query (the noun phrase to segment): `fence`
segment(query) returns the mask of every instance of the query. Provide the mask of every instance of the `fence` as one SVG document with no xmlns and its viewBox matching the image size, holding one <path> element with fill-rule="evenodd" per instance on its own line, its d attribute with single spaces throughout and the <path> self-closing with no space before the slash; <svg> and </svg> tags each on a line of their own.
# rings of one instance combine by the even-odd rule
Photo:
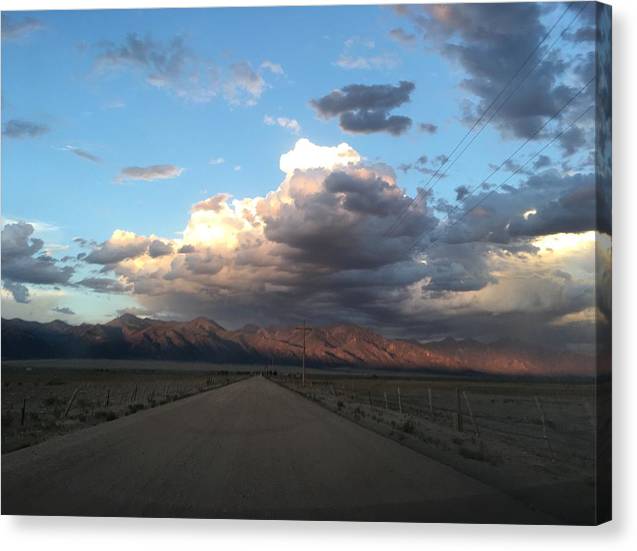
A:
<svg viewBox="0 0 637 551">
<path fill-rule="evenodd" d="M 499 393 L 491 388 L 482 390 L 473 385 L 468 389 L 461 387 L 444 389 L 429 387 L 419 389 L 419 393 L 403 389 L 397 384 L 380 389 L 358 389 L 355 382 L 345 386 L 337 381 L 312 382 L 302 388 L 297 381 L 292 381 L 290 386 L 311 398 L 343 403 L 353 403 L 372 412 L 384 412 L 394 416 L 413 418 L 465 436 L 470 436 L 481 445 L 496 442 L 532 452 L 549 460 L 577 461 L 589 464 L 594 461 L 594 439 L 596 422 L 590 397 L 574 396 L 563 398 L 538 394 L 527 395 L 508 393 Z"/>
</svg>

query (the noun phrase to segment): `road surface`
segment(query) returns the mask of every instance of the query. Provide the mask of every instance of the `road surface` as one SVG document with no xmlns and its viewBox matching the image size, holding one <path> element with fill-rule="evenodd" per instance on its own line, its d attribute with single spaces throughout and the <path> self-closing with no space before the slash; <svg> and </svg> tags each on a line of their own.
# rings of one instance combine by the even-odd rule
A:
<svg viewBox="0 0 637 551">
<path fill-rule="evenodd" d="M 359 426 L 266 379 L 255 376 L 244 381 L 80 431 L 2 456 L 2 514 L 15 514 L 344 520 L 549 523 L 555 519 L 531 510 L 502 493 L 403 446 Z"/>
</svg>

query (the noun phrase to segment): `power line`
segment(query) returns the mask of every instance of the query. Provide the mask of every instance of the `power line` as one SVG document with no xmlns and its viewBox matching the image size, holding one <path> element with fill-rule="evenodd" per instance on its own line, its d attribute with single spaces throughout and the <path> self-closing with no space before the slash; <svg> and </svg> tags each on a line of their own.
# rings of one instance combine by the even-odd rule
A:
<svg viewBox="0 0 637 551">
<path fill-rule="evenodd" d="M 439 171 L 449 162 L 451 158 L 469 136 L 517 77 L 557 26 L 569 10 L 576 3 L 570 2 L 549 30 L 527 57 L 523 63 L 469 129 L 441 164 L 431 176 L 425 185 L 426 189 L 420 190 L 405 208 L 396 220 L 384 234 L 386 236 L 390 235 L 401 223 L 409 209 L 432 189 L 443 178 Z M 517 91 L 530 75 L 546 58 L 557 42 L 573 24 L 585 7 L 585 3 L 582 3 L 582 7 L 575 16 L 552 43 L 545 54 L 524 76 L 513 90 L 498 107 L 483 126 L 449 165 L 446 170 L 451 168 L 497 114 L 511 97 Z M 437 175 L 439 179 L 430 186 L 429 185 Z"/>
<path fill-rule="evenodd" d="M 521 165 L 510 175 L 496 187 L 491 190 L 481 198 L 471 208 L 467 210 L 457 219 L 452 223 L 447 226 L 446 230 L 458 224 L 492 195 L 501 188 L 512 178 L 527 165 L 541 154 L 545 150 L 558 140 L 566 132 L 571 128 L 585 115 L 594 107 L 589 106 L 568 125 L 541 148 L 537 152 Z M 422 236 L 422 233 L 411 246 L 412 250 L 418 243 Z M 428 249 L 441 242 L 442 241 L 436 239 Z"/>
<path fill-rule="evenodd" d="M 491 172 L 488 176 L 469 191 L 465 197 L 469 197 L 491 178 L 493 176 L 510 160 L 533 140 L 555 119 L 578 97 L 579 97 L 594 80 L 596 76 L 593 76 L 556 112 L 531 136 Z M 461 207 L 457 206 L 453 210 L 457 210 Z M 448 214 L 448 219 L 451 217 Z"/>
</svg>

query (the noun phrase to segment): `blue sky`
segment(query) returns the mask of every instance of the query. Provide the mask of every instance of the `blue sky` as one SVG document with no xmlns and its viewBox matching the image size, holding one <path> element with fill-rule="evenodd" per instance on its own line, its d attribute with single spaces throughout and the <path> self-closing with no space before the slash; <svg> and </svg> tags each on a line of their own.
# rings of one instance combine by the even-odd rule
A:
<svg viewBox="0 0 637 551">
<path fill-rule="evenodd" d="M 584 85 L 592 73 L 595 24 L 594 4 L 550 4 L 423 6 L 393 8 L 388 6 L 20 12 L 3 13 L 2 84 L 3 127 L 2 178 L 3 249 L 16 256 L 3 259 L 3 308 L 7 315 L 46 320 L 63 315 L 67 321 L 102 321 L 126 309 L 150 316 L 187 318 L 203 314 L 228 324 L 293 322 L 311 304 L 318 322 L 353 321 L 401 335 L 407 324 L 417 337 L 455 335 L 491 338 L 505 331 L 524 332 L 516 321 L 537 314 L 537 339 L 589 318 L 593 302 L 581 303 L 582 287 L 592 297 L 591 266 L 581 248 L 590 247 L 595 207 L 567 199 L 590 196 L 594 131 L 591 116 L 572 122 L 593 101 L 592 90 Z M 535 47 L 529 76 L 493 116 L 472 145 L 435 185 L 433 196 L 417 195 L 436 169 Z M 491 187 L 475 189 L 491 171 L 528 138 L 530 143 L 491 179 Z M 503 317 L 482 335 L 475 320 L 490 319 L 495 311 Z M 514 172 L 553 137 L 556 141 L 525 169 Z M 282 172 L 279 158 L 289 151 L 296 171 Z M 430 251 L 413 244 L 423 237 L 444 243 Z M 527 291 L 537 283 L 536 300 L 522 301 L 514 289 Z M 355 296 L 340 284 L 353 279 L 362 285 Z M 343 145 L 355 163 L 344 163 L 334 147 Z M 494 187 L 513 174 L 508 187 Z M 458 223 L 447 226 L 450 209 Z"/>
<path fill-rule="evenodd" d="M 101 241 L 109 236 L 115 224 L 140 233 L 157 232 L 156 221 L 159 215 L 167 237 L 183 229 L 188 207 L 208 194 L 226 190 L 239 197 L 261 195 L 274 188 L 281 179 L 277 158 L 303 136 L 318 144 L 331 145 L 346 141 L 370 159 L 379 158 L 395 166 L 427 151 L 430 155 L 444 153 L 464 130 L 454 119 L 457 115 L 454 71 L 439 58 L 416 48 L 401 48 L 387 33 L 401 22 L 387 7 L 345 7 L 341 8 L 310 8 L 48 12 L 36 15 L 45 28 L 17 42 L 5 42 L 3 54 L 4 118 L 37 118 L 54 129 L 37 141 L 4 141 L 3 198 L 5 217 L 43 220 L 64 228 L 66 236 L 85 235 Z M 145 83 L 142 76 L 119 69 L 100 76 L 94 73 L 95 44 L 104 41 L 122 42 L 130 32 L 165 43 L 181 35 L 193 51 L 223 66 L 245 59 L 255 68 L 265 60 L 282 65 L 285 75 L 267 75 L 267 86 L 255 106 L 234 106 L 218 96 L 206 102 L 179 98 Z M 413 101 L 401 111 L 416 120 L 440 125 L 441 131 L 435 138 L 415 131 L 400 139 L 384 135 L 345 135 L 333 121 L 319 120 L 308 101 L 355 80 L 362 83 L 397 82 L 406 77 L 417 83 Z M 114 179 L 122 166 L 171 163 L 186 169 L 180 178 L 157 185 L 117 184 Z M 397 66 L 377 69 L 346 70 L 335 64 L 352 38 L 354 56 L 395 55 Z M 303 128 L 299 135 L 262 123 L 265 115 L 295 118 Z M 91 163 L 59 149 L 67 145 L 78 146 L 104 159 L 100 164 Z M 411 175 L 400 180 L 412 192 L 419 179 Z M 224 158 L 224 165 L 209 165 L 210 159 Z M 20 20 L 29 15 L 16 13 L 4 16 Z M 356 36 L 352 34 L 351 20 L 358 20 Z M 359 43 L 374 41 L 374 48 Z"/>
</svg>

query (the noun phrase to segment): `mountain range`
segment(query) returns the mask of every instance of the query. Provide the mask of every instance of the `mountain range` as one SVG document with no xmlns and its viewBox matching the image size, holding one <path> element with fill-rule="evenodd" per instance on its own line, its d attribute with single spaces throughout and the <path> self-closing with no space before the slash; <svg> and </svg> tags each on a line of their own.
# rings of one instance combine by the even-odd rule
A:
<svg viewBox="0 0 637 551">
<path fill-rule="evenodd" d="M 265 328 L 249 325 L 237 330 L 228 330 L 210 319 L 198 318 L 188 322 L 153 320 L 125 314 L 107 323 L 72 325 L 58 320 L 47 323 L 10 319 L 2 319 L 2 359 L 69 358 L 93 358 L 198 361 L 217 363 L 300 365 L 303 351 L 303 328 Z M 369 329 L 354 325 L 341 324 L 308 328 L 306 335 L 306 364 L 315 367 L 332 367 L 343 366 L 364 368 L 425 369 L 451 373 L 472 372 L 491 375 L 576 376 L 594 375 L 594 358 L 570 352 L 556 352 L 510 341 L 501 341 L 487 344 L 474 340 L 459 340 L 451 338 L 427 343 L 387 338 Z"/>
</svg>

